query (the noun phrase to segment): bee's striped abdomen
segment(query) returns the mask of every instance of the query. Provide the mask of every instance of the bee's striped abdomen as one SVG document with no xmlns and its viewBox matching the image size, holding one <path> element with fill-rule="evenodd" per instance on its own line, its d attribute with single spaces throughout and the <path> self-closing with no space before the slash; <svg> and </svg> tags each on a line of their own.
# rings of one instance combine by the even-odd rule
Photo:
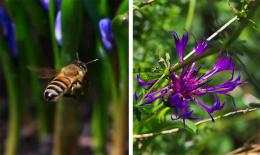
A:
<svg viewBox="0 0 260 155">
<path fill-rule="evenodd" d="M 65 93 L 66 93 L 71 84 L 71 83 L 70 79 L 69 79 L 65 77 L 61 77 L 57 76 L 54 80 L 53 79 L 47 87 L 44 93 L 44 97 L 46 101 L 50 102 L 55 101 L 61 96 Z"/>
</svg>

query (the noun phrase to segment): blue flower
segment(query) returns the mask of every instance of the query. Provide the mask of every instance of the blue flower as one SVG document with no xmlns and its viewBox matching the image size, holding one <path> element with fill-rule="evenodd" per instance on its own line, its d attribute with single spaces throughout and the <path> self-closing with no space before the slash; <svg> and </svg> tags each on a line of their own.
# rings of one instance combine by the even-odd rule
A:
<svg viewBox="0 0 260 155">
<path fill-rule="evenodd" d="M 7 41 L 9 48 L 9 49 L 11 52 L 12 56 L 17 56 L 18 53 L 17 52 L 16 42 L 15 33 L 15 28 L 14 24 L 10 18 L 9 18 L 4 9 L 0 7 L 0 18 L 1 32 L 3 35 L 4 40 Z"/>
<path fill-rule="evenodd" d="M 49 10 L 49 0 L 40 0 L 41 3 L 45 10 Z"/>
<path fill-rule="evenodd" d="M 102 41 L 106 49 L 111 50 L 112 50 L 113 46 L 113 36 L 111 24 L 111 20 L 108 18 L 104 18 L 100 20 L 99 23 L 99 28 Z"/>
<path fill-rule="evenodd" d="M 144 104 L 150 104 L 156 100 L 160 99 L 164 99 L 165 106 L 171 107 L 174 112 L 172 119 L 177 119 L 181 118 L 184 120 L 186 119 L 195 120 L 199 118 L 192 117 L 192 111 L 189 110 L 190 106 L 187 103 L 193 101 L 202 107 L 209 114 L 213 122 L 214 120 L 211 114 L 216 111 L 223 109 L 226 102 L 225 100 L 222 104 L 217 94 L 227 94 L 241 84 L 243 84 L 246 82 L 241 82 L 240 78 L 240 74 L 234 79 L 234 74 L 236 69 L 234 64 L 233 64 L 231 56 L 229 56 L 224 52 L 222 52 L 215 65 L 211 70 L 202 75 L 199 75 L 200 68 L 195 68 L 196 62 L 187 65 L 181 68 L 178 76 L 175 72 L 170 71 L 169 80 L 168 84 L 162 88 L 159 89 L 146 95 Z M 175 32 L 171 33 L 174 38 L 176 47 L 180 57 L 180 61 L 183 62 L 183 52 L 187 44 L 189 35 L 184 34 L 181 40 Z M 226 82 L 219 84 L 215 86 L 207 86 L 211 80 L 213 75 L 223 71 L 230 71 L 231 76 Z M 215 99 L 215 103 L 209 107 L 200 101 L 198 98 L 206 94 L 210 94 L 214 95 Z M 200 54 L 207 50 L 208 46 L 206 42 L 200 40 L 200 43 L 195 46 L 195 55 Z M 137 77 L 137 81 L 141 87 L 152 87 L 157 80 L 154 80 L 150 82 L 143 81 L 138 73 Z"/>
<path fill-rule="evenodd" d="M 55 37 L 59 45 L 62 45 L 62 36 L 61 21 L 61 11 L 59 10 L 56 16 L 55 23 Z"/>
</svg>

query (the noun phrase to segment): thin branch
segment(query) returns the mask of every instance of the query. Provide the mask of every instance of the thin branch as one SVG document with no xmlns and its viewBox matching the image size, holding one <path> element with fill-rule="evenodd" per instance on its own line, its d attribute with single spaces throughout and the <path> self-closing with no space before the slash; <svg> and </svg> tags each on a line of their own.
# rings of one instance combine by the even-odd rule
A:
<svg viewBox="0 0 260 155">
<path fill-rule="evenodd" d="M 251 154 L 255 153 L 259 153 L 260 149 L 260 145 L 258 144 L 248 144 L 250 145 L 245 145 L 234 150 L 226 154 L 228 155 L 241 154 L 243 153 L 248 154 L 253 153 Z"/>
<path fill-rule="evenodd" d="M 138 6 L 138 8 L 141 8 L 147 5 L 151 5 L 154 1 L 155 3 L 155 0 L 148 0 L 144 2 L 141 2 Z M 134 10 L 136 10 L 135 7 Z"/>
<path fill-rule="evenodd" d="M 176 133 L 182 129 L 180 128 L 173 128 L 175 129 L 166 130 L 158 132 L 143 134 L 141 134 L 133 135 L 133 138 L 140 139 L 142 139 L 155 136 L 157 135 L 161 135 L 170 134 Z M 235 111 L 227 113 L 226 114 L 215 117 L 214 118 L 215 120 L 219 120 L 218 119 L 230 116 L 241 113 L 246 114 L 244 113 L 251 112 L 257 110 L 257 108 L 247 108 L 247 109 Z M 194 124 L 197 126 L 198 126 L 205 123 L 210 122 L 213 120 L 211 119 L 207 119 L 205 120 L 199 121 Z"/>
<path fill-rule="evenodd" d="M 224 30 L 231 24 L 235 21 L 239 19 L 236 15 L 235 17 L 234 17 L 231 19 L 225 24 L 210 36 L 205 40 L 208 42 L 210 41 L 214 38 L 220 33 Z M 189 54 L 184 57 L 184 60 L 188 59 L 189 57 L 195 53 L 195 49 L 193 49 Z"/>
</svg>

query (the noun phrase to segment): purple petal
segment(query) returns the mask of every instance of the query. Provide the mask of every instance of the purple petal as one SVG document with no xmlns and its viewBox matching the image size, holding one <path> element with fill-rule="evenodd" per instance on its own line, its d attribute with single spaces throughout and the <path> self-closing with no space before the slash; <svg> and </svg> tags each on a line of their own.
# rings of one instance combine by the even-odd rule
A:
<svg viewBox="0 0 260 155">
<path fill-rule="evenodd" d="M 225 101 L 221 104 L 220 105 L 220 101 L 218 97 L 219 96 L 214 95 L 215 99 L 216 102 L 212 105 L 209 112 L 210 114 L 217 110 L 222 110 L 226 103 L 226 101 Z"/>
<path fill-rule="evenodd" d="M 232 63 L 232 59 L 231 56 L 224 55 L 223 52 L 222 54 L 218 59 L 215 66 L 213 67 L 214 68 L 202 76 L 202 79 L 205 79 L 215 74 L 215 73 L 220 72 L 226 70 L 233 70 L 235 69 L 235 65 Z"/>
<path fill-rule="evenodd" d="M 112 50 L 113 46 L 113 37 L 111 24 L 111 20 L 108 18 L 104 18 L 100 20 L 99 23 L 99 28 L 102 40 L 103 43 L 106 49 L 111 50 Z"/>
<path fill-rule="evenodd" d="M 158 90 L 147 95 L 145 98 L 150 98 L 157 94 L 161 92 L 169 89 L 171 87 L 167 86 L 165 87 L 164 87 Z"/>
<path fill-rule="evenodd" d="M 150 86 L 154 84 L 154 82 L 155 84 L 157 80 L 152 81 L 148 82 L 143 81 L 140 76 L 140 74 L 138 74 L 137 77 L 137 81 L 140 86 Z"/>
<path fill-rule="evenodd" d="M 208 45 L 206 41 L 201 40 L 200 43 L 195 46 L 195 55 L 198 55 L 202 53 L 208 49 Z"/>
<path fill-rule="evenodd" d="M 169 33 L 173 36 L 177 50 L 179 54 L 180 60 L 182 63 L 183 61 L 183 53 L 188 41 L 188 33 L 186 33 L 183 35 L 181 41 L 180 38 L 179 39 L 178 34 L 175 32 L 174 32 Z"/>
<path fill-rule="evenodd" d="M 179 115 L 179 109 L 181 109 L 181 103 L 183 99 L 180 97 L 180 94 L 173 94 L 170 98 L 170 104 L 166 105 L 173 108 L 174 112 L 174 114 L 177 120 L 180 116 Z M 172 115 L 171 119 L 174 120 Z"/>
<path fill-rule="evenodd" d="M 222 54 L 219 58 L 216 63 L 216 67 L 218 70 L 219 71 L 228 70 L 232 70 L 234 68 L 234 64 L 232 62 L 232 58 L 233 57 Z"/>
<path fill-rule="evenodd" d="M 225 94 L 231 91 L 237 87 L 238 85 L 243 84 L 246 82 L 241 82 L 240 79 L 240 73 L 237 78 L 233 81 L 233 77 L 234 71 L 232 74 L 232 77 L 227 81 L 221 84 L 207 88 L 204 89 L 209 93 L 216 93 Z"/>
<path fill-rule="evenodd" d="M 191 115 L 193 111 L 191 111 L 191 113 L 185 116 L 186 119 L 193 120 L 201 120 L 201 118 L 197 117 L 195 117 L 191 116 Z"/>
<path fill-rule="evenodd" d="M 148 98 L 144 104 L 149 104 L 158 99 L 160 99 L 166 96 L 171 94 L 173 92 L 165 92 L 167 93 L 163 93 L 158 96 L 154 97 L 152 97 Z"/>
<path fill-rule="evenodd" d="M 61 11 L 59 10 L 56 16 L 55 23 L 55 36 L 57 41 L 60 46 L 62 45 L 62 35 L 61 20 Z"/>
<path fill-rule="evenodd" d="M 208 107 L 203 103 L 199 100 L 195 98 L 194 98 L 197 103 L 202 107 L 209 113 L 210 113 L 210 108 Z"/>
<path fill-rule="evenodd" d="M 182 116 L 180 116 L 184 119 L 183 120 L 187 119 L 194 120 L 199 120 L 200 118 L 195 117 L 191 116 L 193 112 L 194 111 L 189 111 L 190 105 L 187 104 L 188 101 L 190 101 L 190 99 L 186 99 L 182 101 L 181 106 Z"/>
<path fill-rule="evenodd" d="M 171 107 L 172 106 L 177 106 L 175 107 L 181 106 L 181 104 L 183 100 L 180 94 L 173 94 L 170 98 Z"/>
<path fill-rule="evenodd" d="M 215 95 L 215 100 L 216 100 L 215 102 L 210 108 L 204 104 L 199 100 L 195 98 L 195 101 L 201 106 L 205 109 L 210 116 L 213 122 L 214 122 L 214 119 L 211 114 L 212 113 L 217 110 L 222 110 L 224 106 L 226 103 L 226 101 L 223 102 L 223 104 L 220 104 L 220 102 L 219 98 Z"/>
<path fill-rule="evenodd" d="M 173 83 L 177 83 L 178 81 L 177 75 L 173 72 L 170 74 L 171 79 Z"/>
</svg>

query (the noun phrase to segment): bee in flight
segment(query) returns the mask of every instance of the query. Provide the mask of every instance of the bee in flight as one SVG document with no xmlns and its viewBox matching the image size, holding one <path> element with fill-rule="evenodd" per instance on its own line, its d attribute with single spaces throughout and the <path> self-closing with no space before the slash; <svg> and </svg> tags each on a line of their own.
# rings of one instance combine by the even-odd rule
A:
<svg viewBox="0 0 260 155">
<path fill-rule="evenodd" d="M 95 59 L 86 63 L 78 60 L 68 65 L 63 67 L 49 83 L 46 88 L 43 95 L 44 95 L 44 99 L 49 102 L 53 102 L 57 101 L 60 97 L 64 96 L 71 97 L 75 95 L 75 90 L 82 88 L 83 82 L 84 79 L 85 81 L 85 77 L 87 72 L 87 65 L 98 60 L 99 59 Z M 53 73 L 48 69 L 47 69 L 41 71 L 42 76 L 40 77 L 45 78 L 50 78 L 51 75 L 53 78 Z M 30 69 L 33 70 L 35 69 Z"/>
<path fill-rule="evenodd" d="M 78 60 L 73 63 L 63 67 L 61 70 L 47 86 L 44 92 L 44 99 L 49 102 L 54 102 L 58 100 L 61 96 L 73 96 L 76 89 L 80 89 L 82 86 L 82 84 L 87 72 L 87 65 L 90 63 L 97 61 L 99 59 L 95 59 L 86 63 L 83 62 Z"/>
</svg>

